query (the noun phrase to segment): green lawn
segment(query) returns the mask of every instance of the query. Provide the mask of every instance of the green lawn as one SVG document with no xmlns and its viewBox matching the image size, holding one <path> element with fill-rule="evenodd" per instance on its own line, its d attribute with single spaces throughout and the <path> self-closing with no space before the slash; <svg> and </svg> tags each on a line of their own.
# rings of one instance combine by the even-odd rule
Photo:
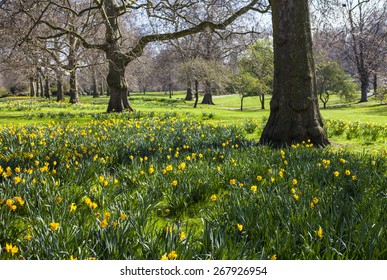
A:
<svg viewBox="0 0 387 280">
<path fill-rule="evenodd" d="M 332 107 L 322 111 L 327 131 L 333 145 L 325 149 L 313 149 L 307 142 L 281 150 L 274 150 L 256 145 L 270 110 L 259 110 L 258 98 L 246 98 L 244 111 L 239 111 L 239 96 L 220 96 L 214 98 L 215 106 L 201 105 L 193 110 L 193 102 L 184 102 L 184 93 L 178 93 L 171 99 L 157 92 L 144 95 L 132 94 L 132 104 L 137 113 L 106 114 L 108 97 L 93 98 L 82 95 L 80 104 L 74 105 L 32 98 L 0 98 L 0 259 L 359 259 L 386 259 L 387 222 L 386 213 L 386 107 L 374 103 L 339 106 L 340 100 L 333 100 Z"/>
<path fill-rule="evenodd" d="M 249 134 L 247 138 L 258 140 L 263 127 L 270 113 L 270 95 L 266 99 L 265 110 L 260 110 L 261 106 L 258 97 L 244 98 L 244 111 L 240 111 L 240 99 L 238 95 L 228 95 L 214 96 L 214 105 L 204 105 L 199 103 L 197 109 L 193 108 L 193 101 L 184 101 L 185 92 L 175 92 L 172 98 L 159 92 L 152 92 L 144 94 L 131 93 L 131 102 L 136 111 L 146 113 L 152 112 L 157 113 L 171 112 L 178 113 L 185 117 L 198 119 L 207 122 L 242 125 L 256 124 L 258 128 Z M 35 99 L 19 97 L 0 98 L 0 124 L 33 124 L 48 123 L 52 121 L 82 124 L 90 121 L 95 114 L 102 114 L 107 110 L 108 97 L 93 98 L 89 96 L 81 96 L 80 104 L 73 105 L 66 103 L 58 103 L 41 99 Z M 382 126 L 387 124 L 387 107 L 372 100 L 367 103 L 358 103 L 344 104 L 338 97 L 333 95 L 327 109 L 321 109 L 321 113 L 325 121 L 329 120 L 368 123 Z M 350 146 L 354 151 L 373 150 L 385 150 L 386 144 L 386 138 L 380 137 L 374 141 L 370 141 L 357 137 L 348 138 L 345 134 L 330 134 L 330 140 L 335 145 Z M 384 128 L 383 136 L 386 133 Z"/>
</svg>

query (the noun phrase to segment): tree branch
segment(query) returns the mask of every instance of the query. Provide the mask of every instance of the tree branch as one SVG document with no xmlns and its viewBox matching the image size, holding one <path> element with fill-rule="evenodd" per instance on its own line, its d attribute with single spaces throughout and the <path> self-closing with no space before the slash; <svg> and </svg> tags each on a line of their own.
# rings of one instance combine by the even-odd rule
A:
<svg viewBox="0 0 387 280">
<path fill-rule="evenodd" d="M 224 30 L 229 25 L 234 22 L 237 18 L 251 10 L 255 8 L 254 6 L 260 1 L 258 0 L 253 0 L 247 5 L 243 7 L 237 11 L 227 19 L 220 23 L 216 23 L 209 21 L 204 21 L 197 25 L 193 27 L 175 32 L 159 34 L 153 34 L 144 36 L 140 38 L 137 44 L 131 51 L 126 54 L 127 58 L 130 60 L 141 55 L 146 45 L 152 42 L 160 41 L 164 41 L 181 38 L 186 36 L 195 34 L 204 31 L 205 29 L 214 30 Z"/>
</svg>

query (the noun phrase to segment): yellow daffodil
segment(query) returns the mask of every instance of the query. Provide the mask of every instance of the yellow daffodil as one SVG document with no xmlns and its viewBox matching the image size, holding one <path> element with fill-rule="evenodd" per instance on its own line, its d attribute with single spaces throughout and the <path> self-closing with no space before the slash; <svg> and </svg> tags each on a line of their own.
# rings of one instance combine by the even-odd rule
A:
<svg viewBox="0 0 387 280">
<path fill-rule="evenodd" d="M 50 229 L 53 231 L 57 231 L 59 229 L 60 225 L 60 224 L 55 222 L 51 222 L 49 225 Z"/>
<path fill-rule="evenodd" d="M 321 239 L 322 239 L 323 235 L 323 230 L 320 226 L 319 228 L 316 232 L 315 234 L 316 236 L 317 237 Z"/>
</svg>

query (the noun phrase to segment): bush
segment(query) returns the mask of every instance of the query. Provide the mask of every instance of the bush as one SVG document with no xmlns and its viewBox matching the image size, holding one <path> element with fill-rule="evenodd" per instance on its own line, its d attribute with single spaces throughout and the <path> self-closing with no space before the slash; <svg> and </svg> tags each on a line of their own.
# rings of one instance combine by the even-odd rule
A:
<svg viewBox="0 0 387 280">
<path fill-rule="evenodd" d="M 3 87 L 0 86 L 0 98 L 3 97 L 5 97 L 9 95 L 9 94 L 8 90 Z"/>
</svg>

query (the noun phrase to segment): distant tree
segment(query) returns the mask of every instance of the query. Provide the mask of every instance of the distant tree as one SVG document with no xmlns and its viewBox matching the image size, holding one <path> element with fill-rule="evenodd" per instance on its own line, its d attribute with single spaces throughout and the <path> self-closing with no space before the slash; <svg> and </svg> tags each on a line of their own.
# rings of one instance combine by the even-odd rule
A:
<svg viewBox="0 0 387 280">
<path fill-rule="evenodd" d="M 259 40 L 249 48 L 247 55 L 242 58 L 240 62 L 240 66 L 243 72 L 247 72 L 251 74 L 257 80 L 256 84 L 256 88 L 255 93 L 259 96 L 261 104 L 261 109 L 265 109 L 265 95 L 272 93 L 273 89 L 274 63 L 273 45 L 272 42 L 266 39 L 262 39 L 264 40 Z"/>
<path fill-rule="evenodd" d="M 128 64 L 142 55 L 146 46 L 152 42 L 165 41 L 176 39 L 208 30 L 224 29 L 235 21 L 241 16 L 253 9 L 257 11 L 266 11 L 266 4 L 259 0 L 243 1 L 228 1 L 233 4 L 223 8 L 213 1 L 195 1 L 177 0 L 171 1 L 167 0 L 157 1 L 122 1 L 110 0 L 82 1 L 80 5 L 71 1 L 50 0 L 52 1 L 44 1 L 47 5 L 35 6 L 41 10 L 37 17 L 33 17 L 34 24 L 33 28 L 38 25 L 43 25 L 54 31 L 49 35 L 53 37 L 68 34 L 73 35 L 85 48 L 95 48 L 104 52 L 109 63 L 109 72 L 107 76 L 107 83 L 109 87 L 110 97 L 107 112 L 120 112 L 124 110 L 133 110 L 129 103 L 128 96 L 128 86 L 125 76 L 125 70 Z M 91 34 L 85 35 L 74 29 L 61 26 L 47 16 L 47 9 L 52 14 L 61 13 L 65 11 L 78 18 L 88 18 L 95 14 L 99 21 L 94 23 L 105 30 L 105 36 L 96 41 Z M 137 16 L 148 17 L 140 21 L 133 21 L 140 30 L 139 35 L 131 42 L 126 41 L 122 31 L 125 26 L 123 20 Z M 210 21 L 202 15 L 206 8 L 212 5 L 218 5 L 217 15 L 214 21 Z"/>
<path fill-rule="evenodd" d="M 327 12 L 321 17 L 324 23 L 314 37 L 318 44 L 323 45 L 330 58 L 337 60 L 344 69 L 358 79 L 361 85 L 361 97 L 360 102 L 368 102 L 368 94 L 372 77 L 374 84 L 374 92 L 377 88 L 377 76 L 381 68 L 386 61 L 387 49 L 387 2 L 384 0 L 344 0 L 342 1 L 333 1 L 326 5 Z"/>
<path fill-rule="evenodd" d="M 354 93 L 356 89 L 356 84 L 352 80 L 351 76 L 345 73 L 343 69 L 335 62 L 324 62 L 326 63 L 321 63 L 316 66 L 316 70 L 317 90 L 320 99 L 323 104 L 324 110 L 332 94 L 339 94 L 343 99 L 350 100 Z"/>
<path fill-rule="evenodd" d="M 181 70 L 181 74 L 187 77 L 193 81 L 192 83 L 194 86 L 194 94 L 195 98 L 194 108 L 196 108 L 198 103 L 199 93 L 199 83 L 201 82 L 205 88 L 205 83 L 209 82 L 217 86 L 225 85 L 227 83 L 223 80 L 227 76 L 221 73 L 226 70 L 219 66 L 217 62 L 208 61 L 200 59 L 191 60 L 183 64 Z"/>
<path fill-rule="evenodd" d="M 242 71 L 236 75 L 232 75 L 231 82 L 230 80 L 229 87 L 231 90 L 239 95 L 241 101 L 240 106 L 240 110 L 243 111 L 243 104 L 244 100 L 246 97 L 257 96 L 258 92 L 257 87 L 258 89 L 259 80 L 250 73 L 245 71 Z"/>
<path fill-rule="evenodd" d="M 375 95 L 376 100 L 382 104 L 384 104 L 386 102 L 387 98 L 387 87 L 381 87 L 377 92 L 376 97 Z"/>
</svg>

